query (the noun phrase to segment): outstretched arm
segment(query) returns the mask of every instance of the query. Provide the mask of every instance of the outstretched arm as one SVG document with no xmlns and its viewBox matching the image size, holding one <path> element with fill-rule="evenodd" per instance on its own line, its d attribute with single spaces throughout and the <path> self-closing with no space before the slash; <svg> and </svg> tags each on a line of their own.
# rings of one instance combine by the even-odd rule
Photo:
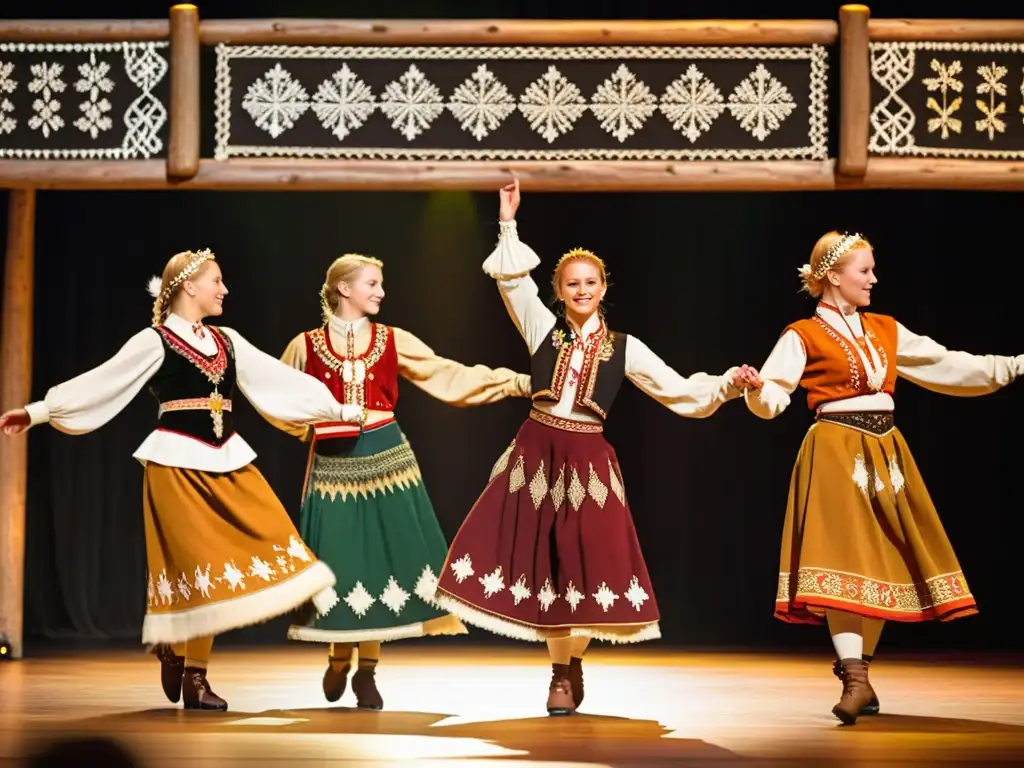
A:
<svg viewBox="0 0 1024 768">
<path fill-rule="evenodd" d="M 1014 381 L 1024 370 L 1024 354 L 1014 357 L 995 355 L 977 355 L 961 351 L 950 350 L 928 337 L 915 334 L 897 322 L 897 371 L 900 376 L 925 388 L 943 394 L 958 396 L 978 396 L 992 393 Z"/>
<path fill-rule="evenodd" d="M 518 180 L 500 190 L 501 205 L 498 243 L 495 249 L 482 265 L 484 272 L 496 280 L 507 310 L 528 346 L 531 356 L 555 324 L 555 317 L 539 297 L 539 290 L 529 273 L 540 264 L 539 258 L 531 248 L 519 240 L 515 216 L 519 203 L 519 193 Z"/>
<path fill-rule="evenodd" d="M 35 402 L 0 417 L 0 424 L 8 434 L 46 422 L 61 432 L 76 435 L 90 432 L 104 425 L 120 412 L 138 393 L 160 367 L 164 358 L 164 348 L 157 332 L 150 327 L 132 336 L 113 357 L 100 365 L 76 377 L 49 389 L 43 400 Z"/>
<path fill-rule="evenodd" d="M 282 363 L 300 372 L 305 373 L 306 359 L 305 333 L 300 333 L 289 342 L 280 359 Z M 257 410 L 262 417 L 275 427 L 305 442 L 312 438 L 312 426 L 307 423 L 300 423 L 285 421 L 271 417 Z"/>
<path fill-rule="evenodd" d="M 457 407 L 473 406 L 496 402 L 507 397 L 527 397 L 531 394 L 530 380 L 528 376 L 503 367 L 494 369 L 481 365 L 470 366 L 436 355 L 432 349 L 413 334 L 400 328 L 392 327 L 397 348 L 399 373 L 418 387 L 437 399 Z"/>
<path fill-rule="evenodd" d="M 680 416 L 692 418 L 706 418 L 715 413 L 722 404 L 741 395 L 741 390 L 736 386 L 740 381 L 740 368 L 730 368 L 725 374 L 715 375 L 699 372 L 685 378 L 671 368 L 645 344 L 635 337 L 629 336 L 626 343 L 626 376 L 644 392 Z"/>
<path fill-rule="evenodd" d="M 760 371 L 761 388 L 744 391 L 744 397 L 749 410 L 757 416 L 764 419 L 771 419 L 783 412 L 790 405 L 790 395 L 798 388 L 806 363 L 806 353 L 801 339 L 795 331 L 789 330 L 781 336 Z"/>
<path fill-rule="evenodd" d="M 238 386 L 256 409 L 266 418 L 294 424 L 311 424 L 330 421 L 359 421 L 363 415 L 362 406 L 339 404 L 325 384 L 314 377 L 287 365 L 258 349 L 232 328 L 222 328 L 234 344 Z"/>
</svg>

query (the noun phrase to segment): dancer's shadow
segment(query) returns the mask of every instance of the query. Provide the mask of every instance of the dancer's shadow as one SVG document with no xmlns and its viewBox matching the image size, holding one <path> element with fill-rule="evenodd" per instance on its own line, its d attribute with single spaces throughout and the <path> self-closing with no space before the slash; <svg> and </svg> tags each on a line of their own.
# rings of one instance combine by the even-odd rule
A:
<svg viewBox="0 0 1024 768">
<path fill-rule="evenodd" d="M 743 756 L 698 739 L 673 739 L 663 738 L 674 731 L 656 721 L 577 713 L 567 717 L 547 717 L 467 723 L 432 728 L 439 735 L 478 739 L 491 742 L 504 748 L 528 753 L 531 760 L 558 762 L 596 762 L 606 766 L 634 766 L 649 762 L 661 765 L 673 765 L 692 760 L 744 760 Z"/>
<path fill-rule="evenodd" d="M 1024 747 L 1024 726 L 997 722 L 970 719 L 888 714 L 881 714 L 859 718 L 854 726 L 837 725 L 843 731 L 851 731 L 879 733 L 933 734 L 942 735 L 1007 735 L 1020 742 Z"/>
</svg>

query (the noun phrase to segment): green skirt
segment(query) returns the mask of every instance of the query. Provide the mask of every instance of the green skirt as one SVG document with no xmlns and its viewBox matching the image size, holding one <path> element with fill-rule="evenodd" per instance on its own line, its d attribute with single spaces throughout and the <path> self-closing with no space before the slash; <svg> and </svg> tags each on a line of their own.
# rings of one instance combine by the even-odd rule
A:
<svg viewBox="0 0 1024 768">
<path fill-rule="evenodd" d="M 290 627 L 288 638 L 301 641 L 349 643 L 367 641 L 384 641 L 438 634 L 466 634 L 462 623 L 433 602 L 439 574 L 447 554 L 447 544 L 425 489 L 415 455 L 396 421 L 364 430 L 358 438 L 335 439 L 312 452 L 298 525 L 303 540 L 313 553 L 332 569 L 337 579 L 335 588 L 341 600 L 328 614 Z"/>
</svg>

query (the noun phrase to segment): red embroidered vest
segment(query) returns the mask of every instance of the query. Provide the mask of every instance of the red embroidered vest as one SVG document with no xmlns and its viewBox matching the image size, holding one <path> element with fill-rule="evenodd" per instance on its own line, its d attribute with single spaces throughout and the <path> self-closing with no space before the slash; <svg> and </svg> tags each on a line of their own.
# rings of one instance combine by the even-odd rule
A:
<svg viewBox="0 0 1024 768">
<path fill-rule="evenodd" d="M 329 332 L 325 326 L 305 333 L 306 343 L 306 372 L 320 380 L 331 390 L 338 402 L 359 404 L 370 410 L 393 411 L 398 399 L 398 357 L 393 333 L 387 325 L 370 323 L 370 342 L 368 348 L 360 354 L 348 356 L 336 352 L 331 345 Z"/>
</svg>

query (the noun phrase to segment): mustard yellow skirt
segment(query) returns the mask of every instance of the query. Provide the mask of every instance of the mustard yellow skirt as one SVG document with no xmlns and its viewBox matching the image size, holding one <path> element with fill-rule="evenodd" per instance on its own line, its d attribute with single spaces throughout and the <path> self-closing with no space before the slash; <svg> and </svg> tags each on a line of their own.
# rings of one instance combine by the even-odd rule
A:
<svg viewBox="0 0 1024 768">
<path fill-rule="evenodd" d="M 866 617 L 905 622 L 954 619 L 977 613 L 976 603 L 906 441 L 895 426 L 881 436 L 849 426 L 819 420 L 807 433 L 793 470 L 782 542 L 775 617 L 788 622 L 822 624 L 825 609 L 838 609 Z"/>
<path fill-rule="evenodd" d="M 314 556 L 301 539 L 288 514 L 260 472 L 252 464 L 228 473 L 213 473 L 147 463 L 144 475 L 143 500 L 148 571 L 147 606 L 142 635 L 143 644 L 176 643 L 259 623 L 312 602 L 318 613 L 325 614 L 338 602 L 333 571 Z"/>
</svg>

